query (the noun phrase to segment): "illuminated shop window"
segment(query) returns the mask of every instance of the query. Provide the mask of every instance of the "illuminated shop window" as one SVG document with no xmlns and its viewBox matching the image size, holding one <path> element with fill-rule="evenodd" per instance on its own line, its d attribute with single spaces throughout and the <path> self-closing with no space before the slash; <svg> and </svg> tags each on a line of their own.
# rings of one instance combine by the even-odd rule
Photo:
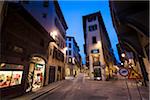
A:
<svg viewBox="0 0 150 100">
<path fill-rule="evenodd" d="M 23 70 L 23 66 L 21 65 L 7 64 L 1 63 L 0 70 L 1 68 L 0 75 L 0 88 L 2 88 L 12 86 L 21 84 L 22 77 L 23 71 L 20 70 Z"/>
</svg>

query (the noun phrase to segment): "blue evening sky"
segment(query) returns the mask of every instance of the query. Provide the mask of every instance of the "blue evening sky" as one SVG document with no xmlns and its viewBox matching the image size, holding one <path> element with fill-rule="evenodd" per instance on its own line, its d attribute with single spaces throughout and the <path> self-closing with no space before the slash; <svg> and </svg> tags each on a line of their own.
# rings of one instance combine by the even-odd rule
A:
<svg viewBox="0 0 150 100">
<path fill-rule="evenodd" d="M 119 59 L 117 51 L 116 45 L 118 42 L 117 36 L 113 27 L 112 21 L 110 13 L 109 4 L 109 2 L 105 0 L 106 1 L 59 1 L 59 4 L 61 8 L 63 14 L 65 18 L 66 22 L 68 26 L 67 35 L 70 36 L 74 36 L 80 48 L 80 53 L 82 57 L 83 61 L 84 64 L 85 62 L 85 57 L 83 45 L 84 43 L 84 35 L 83 31 L 82 16 L 86 15 L 99 11 L 101 12 L 104 22 L 106 28 L 111 41 L 112 47 L 114 51 L 115 56 L 118 62 L 119 60 Z"/>
</svg>

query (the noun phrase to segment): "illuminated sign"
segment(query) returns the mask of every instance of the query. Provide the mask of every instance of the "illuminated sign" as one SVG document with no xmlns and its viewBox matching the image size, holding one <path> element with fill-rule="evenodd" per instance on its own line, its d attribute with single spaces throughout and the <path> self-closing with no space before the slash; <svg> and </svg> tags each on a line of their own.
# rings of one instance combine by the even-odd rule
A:
<svg viewBox="0 0 150 100">
<path fill-rule="evenodd" d="M 1 63 L 0 65 L 0 69 L 19 69 L 23 70 L 24 65 L 23 67 L 23 65 L 19 65 L 11 64 Z"/>
<path fill-rule="evenodd" d="M 90 51 L 92 52 L 90 53 L 99 53 L 99 49 L 94 49 Z"/>
<path fill-rule="evenodd" d="M 41 68 L 44 66 L 41 64 L 36 64 L 36 67 Z"/>
</svg>

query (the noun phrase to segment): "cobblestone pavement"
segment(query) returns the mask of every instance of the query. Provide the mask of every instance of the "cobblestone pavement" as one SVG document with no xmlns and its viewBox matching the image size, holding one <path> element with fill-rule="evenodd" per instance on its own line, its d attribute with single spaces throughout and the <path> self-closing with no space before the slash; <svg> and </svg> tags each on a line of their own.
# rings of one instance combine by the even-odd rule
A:
<svg viewBox="0 0 150 100">
<path fill-rule="evenodd" d="M 37 100 L 73 100 L 149 100 L 149 91 L 147 87 L 139 87 L 140 92 L 141 96 L 139 94 L 138 90 L 134 81 L 127 81 L 127 82 L 131 96 L 131 99 L 130 97 L 127 89 L 126 82 L 125 80 L 121 80 L 103 81 L 98 81 L 87 79 L 85 79 L 83 74 L 80 74 L 76 79 L 72 80 L 67 80 L 59 87 L 54 90 L 47 93 L 43 95 L 36 99 Z M 141 99 L 139 98 L 142 97 Z"/>
</svg>

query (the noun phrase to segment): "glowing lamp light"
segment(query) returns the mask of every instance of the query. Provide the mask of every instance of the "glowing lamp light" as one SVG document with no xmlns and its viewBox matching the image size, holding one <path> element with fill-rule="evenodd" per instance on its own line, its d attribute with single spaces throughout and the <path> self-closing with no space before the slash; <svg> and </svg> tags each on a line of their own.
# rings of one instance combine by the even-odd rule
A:
<svg viewBox="0 0 150 100">
<path fill-rule="evenodd" d="M 123 63 L 120 64 L 123 65 Z"/>
<path fill-rule="evenodd" d="M 50 33 L 50 37 L 51 36 L 55 39 L 58 34 L 57 35 L 57 31 L 54 30 L 54 31 Z"/>
<path fill-rule="evenodd" d="M 122 53 L 121 56 L 124 57 L 125 57 L 125 53 Z"/>
<path fill-rule="evenodd" d="M 102 42 L 98 41 L 96 42 L 99 44 Z"/>
<path fill-rule="evenodd" d="M 68 50 L 67 46 L 66 48 L 65 46 L 64 51 Z"/>
</svg>

